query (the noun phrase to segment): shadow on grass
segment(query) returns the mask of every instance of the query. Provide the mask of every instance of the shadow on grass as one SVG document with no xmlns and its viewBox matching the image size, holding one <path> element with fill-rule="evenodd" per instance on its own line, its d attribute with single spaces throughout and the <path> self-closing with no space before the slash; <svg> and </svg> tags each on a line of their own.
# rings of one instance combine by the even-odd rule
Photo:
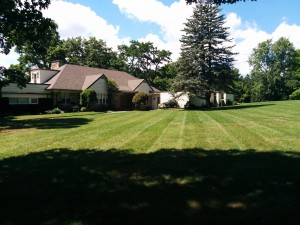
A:
<svg viewBox="0 0 300 225">
<path fill-rule="evenodd" d="M 199 149 L 189 149 L 182 151 L 170 149 L 164 149 L 148 154 L 134 154 L 125 151 L 111 150 L 106 152 L 87 149 L 83 150 L 73 151 L 66 149 L 59 149 L 0 160 L 0 216 L 2 223 L 11 225 L 22 224 L 43 224 L 47 225 L 66 224 L 88 225 L 99 224 L 125 224 L 136 225 L 159 224 L 163 225 L 202 224 L 293 224 L 299 221 L 300 199 L 300 157 L 298 153 L 242 151 L 235 150 L 227 151 L 220 150 L 206 151 Z"/>
<path fill-rule="evenodd" d="M 78 117 L 78 118 L 72 116 L 72 117 L 63 116 L 57 117 L 53 117 L 41 118 L 29 119 L 17 120 L 12 116 L 8 116 L 10 117 L 6 117 L 0 118 L 0 130 L 19 129 L 37 128 L 38 129 L 56 129 L 63 128 L 61 129 L 69 128 L 73 128 L 81 126 L 87 124 L 91 121 L 90 119 L 82 118 Z"/>
</svg>

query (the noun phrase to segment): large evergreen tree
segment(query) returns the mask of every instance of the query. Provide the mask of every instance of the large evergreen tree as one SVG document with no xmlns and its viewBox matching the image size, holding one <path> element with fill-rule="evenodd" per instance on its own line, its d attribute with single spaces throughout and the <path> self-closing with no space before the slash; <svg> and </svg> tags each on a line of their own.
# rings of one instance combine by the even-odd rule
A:
<svg viewBox="0 0 300 225">
<path fill-rule="evenodd" d="M 205 97 L 207 105 L 209 108 L 211 94 L 215 91 L 225 90 L 233 83 L 233 75 L 232 71 L 234 54 L 231 50 L 233 46 L 229 46 L 230 41 L 229 37 L 228 28 L 224 27 L 225 20 L 225 16 L 220 14 L 220 9 L 212 1 L 208 0 L 209 1 L 201 1 L 195 5 L 193 16 L 189 19 L 188 19 L 183 30 L 185 33 L 181 39 L 181 54 L 179 62 L 179 68 L 180 72 L 175 81 L 175 91 L 183 91 L 183 92 L 195 95 L 201 98 Z"/>
</svg>

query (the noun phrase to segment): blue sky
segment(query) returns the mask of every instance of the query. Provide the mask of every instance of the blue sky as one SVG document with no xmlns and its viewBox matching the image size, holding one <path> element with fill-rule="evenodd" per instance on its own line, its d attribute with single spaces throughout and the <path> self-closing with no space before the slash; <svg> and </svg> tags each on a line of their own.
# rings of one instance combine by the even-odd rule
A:
<svg viewBox="0 0 300 225">
<path fill-rule="evenodd" d="M 241 2 L 236 4 L 228 5 L 222 5 L 223 13 L 226 14 L 230 12 L 234 12 L 238 14 L 244 21 L 248 21 L 257 23 L 258 27 L 268 32 L 273 32 L 280 23 L 285 20 L 289 23 L 295 23 L 300 25 L 300 16 L 299 12 L 300 6 L 300 0 L 259 0 L 255 2 L 247 1 L 249 2 Z"/>
<path fill-rule="evenodd" d="M 52 0 L 51 6 L 43 14 L 55 20 L 59 27 L 59 32 L 62 38 L 67 38 L 79 36 L 86 37 L 94 36 L 105 41 L 109 47 L 116 49 L 117 45 L 122 44 L 127 44 L 130 40 L 151 41 L 158 47 L 163 49 L 167 49 L 173 52 L 173 60 L 176 60 L 179 55 L 180 49 L 180 44 L 179 40 L 182 34 L 181 30 L 186 19 L 192 15 L 192 6 L 187 6 L 184 0 Z M 294 44 L 296 48 L 300 48 L 300 0 L 259 0 L 256 2 L 247 1 L 229 5 L 222 5 L 222 13 L 227 16 L 227 25 L 236 45 L 235 51 L 241 53 L 236 58 L 236 66 L 242 74 L 247 74 L 250 70 L 247 60 L 253 49 L 258 43 L 270 38 L 277 39 L 282 36 L 288 37 Z M 12 54 L 8 56 L 0 56 L 0 61 L 2 65 L 8 65 L 16 62 L 17 54 Z"/>
</svg>

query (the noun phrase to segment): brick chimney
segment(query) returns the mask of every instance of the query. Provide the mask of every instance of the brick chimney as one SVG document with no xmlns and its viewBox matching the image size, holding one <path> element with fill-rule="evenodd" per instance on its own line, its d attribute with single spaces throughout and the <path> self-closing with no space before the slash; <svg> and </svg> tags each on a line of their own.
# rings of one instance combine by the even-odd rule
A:
<svg viewBox="0 0 300 225">
<path fill-rule="evenodd" d="M 51 63 L 51 68 L 50 66 L 51 70 L 55 70 L 59 69 L 59 67 L 63 66 L 65 63 L 61 60 L 56 60 L 52 62 Z"/>
</svg>

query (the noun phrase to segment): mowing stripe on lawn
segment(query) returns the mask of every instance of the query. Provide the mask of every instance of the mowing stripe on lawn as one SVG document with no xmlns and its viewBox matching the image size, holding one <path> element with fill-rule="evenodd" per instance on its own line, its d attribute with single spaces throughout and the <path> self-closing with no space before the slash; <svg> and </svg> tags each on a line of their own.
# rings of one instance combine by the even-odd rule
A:
<svg viewBox="0 0 300 225">
<path fill-rule="evenodd" d="M 147 129 L 153 126 L 157 126 L 156 129 L 158 129 L 162 131 L 165 129 L 163 123 L 159 123 L 162 121 L 171 114 L 170 112 L 164 115 L 154 116 L 158 114 L 155 114 L 151 116 L 155 118 L 153 118 L 149 120 L 145 120 L 145 118 L 141 116 L 143 123 L 138 124 L 135 126 L 126 131 L 126 133 L 124 132 L 117 137 L 116 137 L 119 142 L 116 146 L 117 149 L 129 149 L 128 145 L 129 146 L 131 142 L 135 142 L 139 140 L 139 136 L 143 134 Z M 171 115 L 174 116 L 176 115 Z"/>
<path fill-rule="evenodd" d="M 149 154 L 149 152 L 153 152 L 162 149 L 174 149 L 172 148 L 180 149 L 182 148 L 182 144 L 184 139 L 183 135 L 184 125 L 186 118 L 187 112 L 185 112 L 179 111 L 175 112 L 171 110 L 170 113 L 172 113 L 173 117 L 171 120 L 165 122 L 163 130 L 162 130 L 160 135 L 156 140 L 149 148 L 147 151 Z"/>
<path fill-rule="evenodd" d="M 223 117 L 223 115 L 218 112 L 211 111 L 207 111 L 203 112 L 202 110 L 201 115 L 205 117 L 210 126 L 211 127 L 207 127 L 212 131 L 208 133 L 210 136 L 205 137 L 209 139 L 209 143 L 218 149 L 229 149 L 244 148 L 243 144 L 234 136 L 229 133 L 226 127 L 222 125 L 222 120 L 227 120 L 227 118 Z"/>
<path fill-rule="evenodd" d="M 184 132 L 186 123 L 187 113 L 185 110 L 184 114 L 184 118 L 183 116 L 182 123 L 180 125 L 180 129 L 179 138 L 177 142 L 177 145 L 179 149 L 182 149 L 183 144 L 184 140 Z"/>
<path fill-rule="evenodd" d="M 146 152 L 150 151 L 151 147 L 155 142 L 162 134 L 164 130 L 168 125 L 168 124 L 172 122 L 174 118 L 177 114 L 171 111 L 160 111 L 160 115 L 157 120 L 156 122 L 148 124 L 146 129 L 143 130 L 136 138 L 136 139 L 129 142 L 124 146 L 128 149 L 133 150 L 136 152 Z M 148 122 L 145 123 L 149 123 L 149 120 Z"/>
<path fill-rule="evenodd" d="M 83 141 L 84 142 L 80 145 L 92 148 L 92 147 L 103 150 L 113 149 L 112 148 L 116 149 L 120 146 L 118 143 L 123 141 L 127 139 L 133 132 L 133 134 L 139 130 L 134 128 L 139 126 L 146 121 L 150 121 L 154 118 L 155 120 L 155 114 L 151 113 L 146 114 L 140 112 L 138 113 L 134 113 L 134 116 L 126 120 L 122 120 L 118 123 L 114 122 L 108 124 L 104 127 L 98 127 L 87 134 L 88 139 Z"/>
<path fill-rule="evenodd" d="M 241 123 L 241 122 L 244 124 L 243 127 L 250 132 L 258 137 L 260 139 L 255 139 L 254 138 L 255 142 L 260 142 L 259 147 L 259 148 L 263 150 L 267 150 L 274 149 L 274 146 L 281 147 L 279 148 L 284 149 L 286 146 L 283 140 L 285 140 L 290 137 L 288 137 L 282 132 L 278 130 L 262 124 L 261 123 L 262 120 L 260 119 L 256 116 L 247 112 L 243 112 L 243 117 L 235 115 L 231 113 L 223 112 L 225 114 L 227 118 L 231 118 L 232 120 L 233 121 Z M 253 143 L 249 147 L 253 148 Z M 255 143 L 256 148 L 257 147 L 257 143 Z M 250 119 L 244 119 L 246 118 L 252 118 Z M 255 121 L 259 121 L 260 122 L 255 122 Z M 234 122 L 231 123 L 234 125 Z"/>
</svg>

